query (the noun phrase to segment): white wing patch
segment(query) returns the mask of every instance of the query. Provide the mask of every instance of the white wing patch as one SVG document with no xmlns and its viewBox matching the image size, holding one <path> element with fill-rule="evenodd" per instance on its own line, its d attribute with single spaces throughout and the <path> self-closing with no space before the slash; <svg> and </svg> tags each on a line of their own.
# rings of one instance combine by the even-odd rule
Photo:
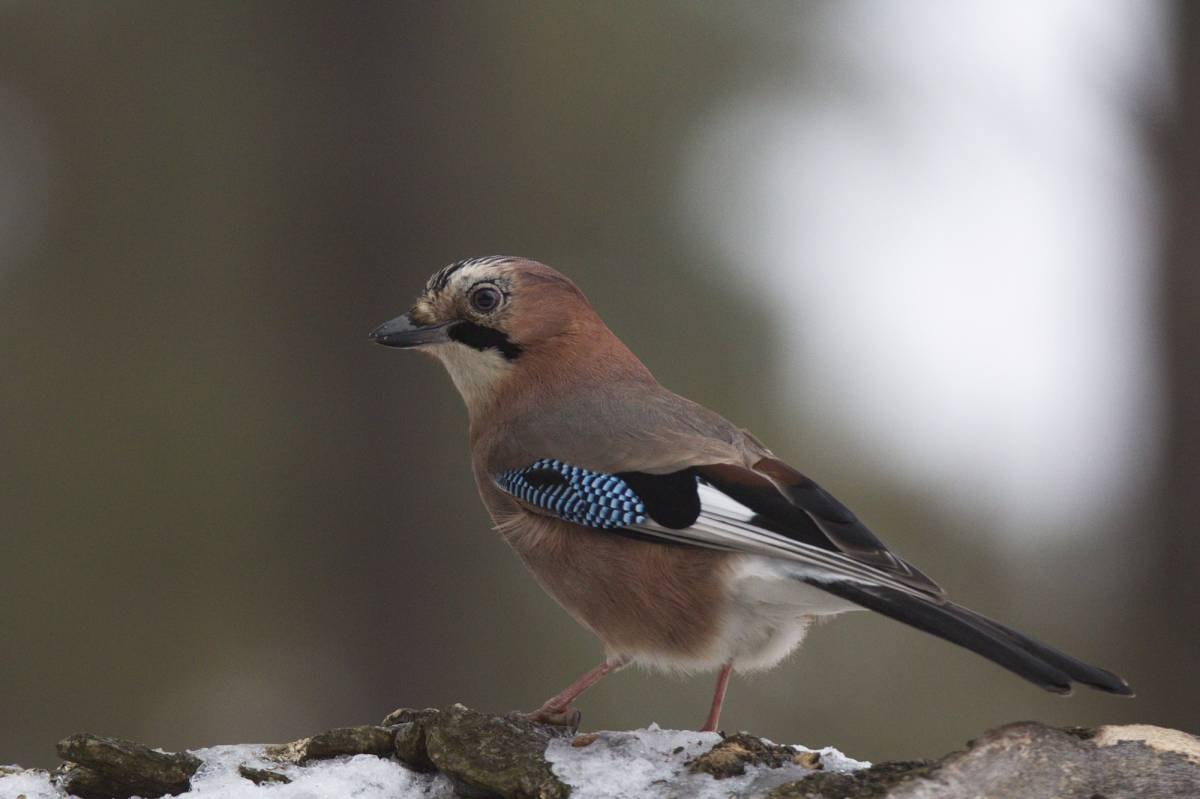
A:
<svg viewBox="0 0 1200 799">
<path fill-rule="evenodd" d="M 701 480 L 698 487 L 701 506 L 700 515 L 691 527 L 676 530 L 664 527 L 651 520 L 631 528 L 677 542 L 776 559 L 787 566 L 788 571 L 798 578 L 810 578 L 818 582 L 852 581 L 868 585 L 884 585 L 909 593 L 916 593 L 913 588 L 882 571 L 842 553 L 803 543 L 753 524 L 755 512 Z"/>
</svg>

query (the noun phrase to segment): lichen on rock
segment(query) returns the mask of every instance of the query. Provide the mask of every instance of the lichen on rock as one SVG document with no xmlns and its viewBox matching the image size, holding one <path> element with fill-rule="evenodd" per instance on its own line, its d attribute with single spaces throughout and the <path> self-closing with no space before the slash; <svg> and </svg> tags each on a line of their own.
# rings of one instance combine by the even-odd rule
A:
<svg viewBox="0 0 1200 799">
<path fill-rule="evenodd" d="M 88 799 L 124 799 L 131 796 L 148 798 L 187 792 L 190 788 L 190 780 L 202 763 L 193 754 L 161 752 L 129 740 L 79 733 L 61 740 L 57 746 L 58 753 L 66 762 L 58 777 L 58 783 L 70 794 Z"/>
<path fill-rule="evenodd" d="M 744 775 L 748 766 L 758 766 L 775 769 L 788 765 L 796 765 L 811 769 L 820 769 L 820 756 L 819 752 L 799 751 L 793 747 L 775 744 L 745 733 L 738 733 L 722 740 L 705 753 L 688 762 L 688 770 L 692 773 L 707 773 L 718 779 Z"/>
<path fill-rule="evenodd" d="M 565 728 L 539 724 L 514 717 L 483 714 L 460 705 L 453 705 L 432 718 L 425 727 L 426 749 L 430 761 L 462 789 L 480 791 L 509 799 L 565 799 L 571 792 L 553 773 L 544 755 L 550 740 L 567 737 L 572 733 Z"/>
<path fill-rule="evenodd" d="M 311 760 L 363 754 L 384 756 L 392 753 L 394 747 L 395 731 L 383 726 L 361 725 L 352 727 L 337 728 L 286 744 L 267 746 L 266 751 L 267 756 L 280 762 L 302 764 Z"/>
<path fill-rule="evenodd" d="M 770 799 L 964 799 L 977 796 L 1020 797 L 1024 799 L 1048 799 L 1062 797 L 1118 799 L 1196 799 L 1200 793 L 1200 739 L 1178 731 L 1140 725 L 1128 727 L 1103 727 L 1098 730 L 1058 729 L 1034 722 L 1019 722 L 993 730 L 969 742 L 965 750 L 949 754 L 939 761 L 908 764 L 891 763 L 848 775 L 820 775 L 774 789 Z"/>
</svg>

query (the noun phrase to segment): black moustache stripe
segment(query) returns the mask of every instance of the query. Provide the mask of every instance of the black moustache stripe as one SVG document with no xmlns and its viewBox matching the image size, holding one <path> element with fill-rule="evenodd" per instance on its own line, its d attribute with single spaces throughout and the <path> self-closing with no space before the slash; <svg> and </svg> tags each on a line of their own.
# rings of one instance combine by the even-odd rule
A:
<svg viewBox="0 0 1200 799">
<path fill-rule="evenodd" d="M 489 349 L 496 349 L 507 361 L 512 361 L 521 355 L 522 349 L 519 345 L 511 341 L 505 333 L 497 329 L 466 321 L 460 321 L 450 326 L 447 332 L 450 339 L 481 351 Z"/>
</svg>

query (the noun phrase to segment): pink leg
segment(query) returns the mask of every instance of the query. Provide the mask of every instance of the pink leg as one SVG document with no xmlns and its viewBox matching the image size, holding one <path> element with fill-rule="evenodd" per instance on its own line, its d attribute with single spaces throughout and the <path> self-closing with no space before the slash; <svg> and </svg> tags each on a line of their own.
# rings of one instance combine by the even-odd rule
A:
<svg viewBox="0 0 1200 799">
<path fill-rule="evenodd" d="M 520 715 L 531 720 L 546 723 L 574 726 L 578 724 L 578 712 L 571 707 L 572 702 L 608 674 L 618 670 L 628 664 L 629 659 L 624 656 L 605 661 L 587 672 L 562 691 L 544 702 L 538 710 Z"/>
<path fill-rule="evenodd" d="M 726 663 L 721 669 L 717 679 L 710 711 L 704 725 L 699 731 L 703 732 L 716 732 L 732 668 L 732 663 Z"/>
</svg>

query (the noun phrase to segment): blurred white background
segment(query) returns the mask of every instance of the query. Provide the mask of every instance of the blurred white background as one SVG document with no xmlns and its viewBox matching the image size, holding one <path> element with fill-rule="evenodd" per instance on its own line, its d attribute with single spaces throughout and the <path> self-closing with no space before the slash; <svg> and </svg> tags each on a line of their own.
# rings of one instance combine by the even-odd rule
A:
<svg viewBox="0 0 1200 799">
<path fill-rule="evenodd" d="M 837 456 L 871 463 L 969 517 L 987 515 L 1000 542 L 1035 548 L 1049 536 L 1090 535 L 1098 522 L 1145 490 L 1159 432 L 1150 413 L 1159 389 L 1152 320 L 1158 208 L 1153 162 L 1133 111 L 1167 104 L 1166 8 L 1152 3 L 847 2 L 767 35 L 789 39 L 803 56 L 795 68 L 714 108 L 696 136 L 681 193 L 684 227 L 709 235 L 750 300 L 762 303 L 787 337 L 782 363 L 773 364 L 775 401 L 795 414 L 842 428 L 853 449 Z"/>
</svg>

